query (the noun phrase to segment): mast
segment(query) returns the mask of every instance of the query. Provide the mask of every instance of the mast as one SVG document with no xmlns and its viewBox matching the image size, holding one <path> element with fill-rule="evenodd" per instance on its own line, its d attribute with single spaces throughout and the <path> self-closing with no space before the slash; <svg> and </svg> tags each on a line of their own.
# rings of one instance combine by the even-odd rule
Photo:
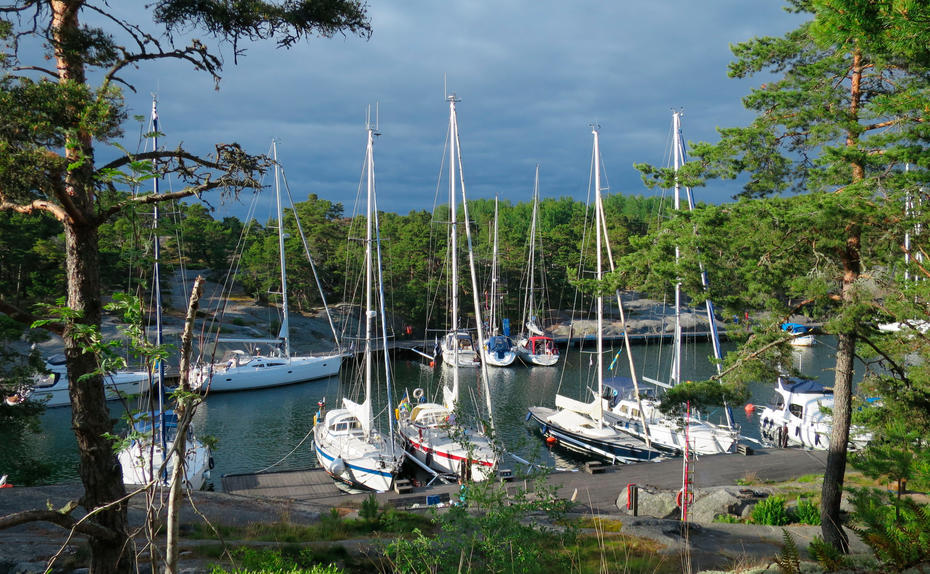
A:
<svg viewBox="0 0 930 574">
<path fill-rule="evenodd" d="M 453 383 L 451 404 L 444 405 L 453 411 L 459 396 L 459 345 L 458 322 L 458 298 L 457 239 L 455 177 L 456 148 L 457 142 L 456 97 L 452 93 L 448 98 L 450 109 L 449 179 L 450 191 L 450 232 L 452 300 L 451 319 L 454 366 L 453 370 Z"/>
<path fill-rule="evenodd" d="M 602 278 L 602 240 L 601 231 L 602 219 L 600 193 L 601 192 L 598 130 L 599 126 L 593 125 L 592 130 L 594 137 L 595 171 L 595 213 L 596 225 L 595 229 L 596 239 L 596 278 L 599 283 Z M 597 416 L 598 428 L 603 428 L 603 388 L 603 298 L 599 290 L 596 298 L 597 318 L 597 344 L 596 348 L 597 356 L 597 376 L 598 382 L 597 405 Z"/>
<path fill-rule="evenodd" d="M 722 352 L 719 335 L 715 319 L 714 305 L 710 297 L 707 297 L 705 307 L 715 360 L 715 365 L 718 376 L 722 371 Z M 677 171 L 684 162 L 684 147 L 680 122 L 681 112 L 674 112 L 673 117 L 675 160 L 676 182 L 676 209 L 678 209 L 678 188 Z M 702 286 L 705 292 L 709 289 L 709 280 L 703 264 L 699 262 Z M 677 343 L 676 354 L 678 358 L 678 373 L 680 377 L 680 345 L 681 331 L 679 322 L 676 326 Z M 689 211 L 693 212 L 695 208 L 693 194 L 690 187 L 685 186 L 686 195 Z M 733 428 L 734 424 L 732 412 L 729 406 L 724 404 L 728 428 Z M 676 286 L 676 303 L 680 292 L 680 281 Z M 678 255 L 678 248 L 676 244 L 676 263 Z M 680 381 L 676 378 L 676 383 Z"/>
<path fill-rule="evenodd" d="M 488 336 L 494 336 L 496 327 L 496 308 L 498 275 L 498 218 L 499 212 L 498 207 L 499 201 L 499 197 L 495 195 L 495 210 L 493 234 L 491 289 L 490 315 L 488 322 Z"/>
<path fill-rule="evenodd" d="M 525 298 L 524 319 L 524 324 L 523 328 L 527 330 L 527 338 L 535 334 L 529 330 L 528 324 L 532 322 L 532 315 L 535 304 L 535 262 L 536 240 L 536 228 L 538 213 L 538 186 L 539 166 L 537 162 L 535 173 L 534 184 L 533 208 L 532 212 L 529 245 L 528 268 L 528 288 Z"/>
<path fill-rule="evenodd" d="M 679 277 L 675 285 L 675 323 L 672 372 L 670 378 L 673 385 L 681 382 L 681 338 L 682 334 L 681 321 L 681 281 Z M 676 175 L 674 185 L 674 208 L 676 212 L 680 210 L 680 185 L 677 175 L 680 165 L 681 152 L 680 137 L 680 113 L 676 111 L 673 115 L 673 131 L 674 135 L 673 150 L 674 171 Z M 675 258 L 676 266 L 680 261 L 680 248 L 676 242 L 675 249 Z"/>
<path fill-rule="evenodd" d="M 379 307 L 383 344 L 385 370 L 386 390 L 388 401 L 388 422 L 392 457 L 395 453 L 394 428 L 394 410 L 391 405 L 393 395 L 390 362 L 390 355 L 387 348 L 388 336 L 387 329 L 383 277 L 383 268 L 380 233 L 380 226 L 378 216 L 377 198 L 373 192 L 373 215 L 375 219 L 375 236 L 377 251 L 377 274 Z"/>
<path fill-rule="evenodd" d="M 286 275 L 284 240 L 284 221 L 282 204 L 279 181 L 279 165 L 277 159 L 277 154 L 276 141 L 273 140 L 272 144 L 274 165 L 275 190 L 276 194 L 276 211 L 278 223 L 279 254 L 281 278 L 282 312 L 282 323 L 279 333 L 279 338 L 283 339 L 284 347 L 283 351 L 285 357 L 290 357 L 289 324 L 289 318 Z"/>
<path fill-rule="evenodd" d="M 156 337 L 156 346 L 161 347 L 163 343 L 162 304 L 160 285 L 160 245 L 158 236 L 159 202 L 154 202 L 153 207 L 153 230 L 154 286 L 153 286 L 155 305 Z M 162 449 L 163 478 L 167 480 L 167 468 L 164 464 L 167 454 L 167 437 L 164 407 L 164 388 L 165 372 L 163 360 L 158 359 L 156 367 L 157 375 L 159 426 L 160 441 Z M 153 96 L 152 107 L 153 137 L 153 152 L 158 150 L 158 130 L 157 97 Z M 153 178 L 153 194 L 159 195 L 159 181 L 153 165 L 153 174 L 157 176 Z"/>
<path fill-rule="evenodd" d="M 369 120 L 367 127 L 367 141 L 366 156 L 367 178 L 366 231 L 366 239 L 365 262 L 366 266 L 365 281 L 365 345 L 364 349 L 365 357 L 365 398 L 362 404 L 364 409 L 365 419 L 362 423 L 366 435 L 370 434 L 371 420 L 370 398 L 371 396 L 372 368 L 371 337 L 374 317 L 378 314 L 374 311 L 372 302 L 373 280 L 372 276 L 373 258 L 372 248 L 373 232 L 373 216 L 372 218 L 374 195 L 373 145 L 374 131 Z M 386 347 L 383 352 L 387 353 Z"/>
</svg>

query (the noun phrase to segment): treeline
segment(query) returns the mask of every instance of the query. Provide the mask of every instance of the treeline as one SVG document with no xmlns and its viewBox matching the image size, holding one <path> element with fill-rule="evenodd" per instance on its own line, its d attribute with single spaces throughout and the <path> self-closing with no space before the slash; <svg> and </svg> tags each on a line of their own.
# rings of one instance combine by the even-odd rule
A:
<svg viewBox="0 0 930 574">
<path fill-rule="evenodd" d="M 273 221 L 246 223 L 235 217 L 216 219 L 202 203 L 180 203 L 162 208 L 158 228 L 163 264 L 168 270 L 182 264 L 191 269 L 206 269 L 213 280 L 222 280 L 231 268 L 236 268 L 236 283 L 258 302 L 277 301 L 271 294 L 279 292 L 277 223 Z M 297 214 L 328 303 L 356 302 L 364 250 L 364 216 L 347 217 L 343 205 L 313 195 L 285 211 L 286 251 L 290 306 L 297 311 L 310 311 L 323 305 L 294 219 Z M 386 297 L 394 316 L 420 330 L 428 323 L 435 328 L 444 325 L 448 293 L 448 208 L 442 205 L 435 214 L 417 210 L 404 215 L 387 212 L 380 214 Z M 28 310 L 39 302 L 51 302 L 65 293 L 64 242 L 60 224 L 50 217 L 0 212 L 0 288 L 7 303 Z M 570 282 L 578 273 L 587 222 L 592 217 L 584 203 L 565 197 L 540 201 L 537 232 L 536 279 L 537 297 L 553 309 L 571 308 L 574 289 Z M 147 292 L 152 264 L 153 224 L 151 212 L 127 212 L 101 228 L 101 275 L 105 290 Z M 499 203 L 499 302 L 504 314 L 519 322 L 525 290 L 532 202 Z M 605 211 L 614 254 L 619 256 L 630 250 L 629 237 L 642 235 L 655 227 L 660 211 L 661 198 L 617 195 L 605 198 Z M 483 199 L 468 202 L 480 290 L 489 290 L 495 200 Z M 463 312 L 472 313 L 471 287 L 464 250 L 459 257 Z M 462 250 L 465 244 L 464 227 L 459 225 Z M 580 269 L 593 269 L 589 262 Z"/>
</svg>

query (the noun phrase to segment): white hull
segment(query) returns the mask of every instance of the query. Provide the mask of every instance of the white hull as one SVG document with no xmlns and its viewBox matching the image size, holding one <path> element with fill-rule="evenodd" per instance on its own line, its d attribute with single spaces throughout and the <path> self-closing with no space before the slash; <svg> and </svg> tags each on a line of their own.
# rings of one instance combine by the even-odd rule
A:
<svg viewBox="0 0 930 574">
<path fill-rule="evenodd" d="M 528 365 L 533 366 L 553 366 L 557 364 L 559 359 L 559 354 L 533 354 L 529 352 L 520 352 L 519 356 L 522 361 Z"/>
<path fill-rule="evenodd" d="M 450 367 L 457 365 L 458 368 L 472 368 L 480 366 L 480 361 L 476 351 L 458 351 L 458 362 L 456 363 L 455 353 L 452 351 L 442 350 L 443 365 Z"/>
<path fill-rule="evenodd" d="M 700 420 L 693 419 L 685 426 L 684 421 L 667 417 L 658 410 L 658 403 L 650 400 L 641 401 L 650 440 L 653 446 L 678 453 L 684 452 L 685 445 L 689 443 L 689 450 L 699 455 L 732 453 L 739 438 L 738 430 L 719 426 Z M 641 419 L 632 414 L 638 412 L 636 401 L 627 399 L 620 401 L 605 414 L 605 419 L 618 429 L 645 440 L 646 436 Z"/>
<path fill-rule="evenodd" d="M 111 401 L 148 392 L 151 388 L 151 381 L 148 371 L 128 371 L 109 374 L 104 377 L 104 386 L 107 400 Z M 46 407 L 53 407 L 70 406 L 70 400 L 68 379 L 65 374 L 58 372 L 53 373 L 27 391 L 29 400 L 46 401 Z"/>
<path fill-rule="evenodd" d="M 385 492 L 392 489 L 395 478 L 401 467 L 404 457 L 403 446 L 397 443 L 391 444 L 374 430 L 367 438 L 359 427 L 347 428 L 346 422 L 350 417 L 354 419 L 346 408 L 328 412 L 324 421 L 318 421 L 314 428 L 314 448 L 319 465 L 336 481 L 352 489 Z"/>
<path fill-rule="evenodd" d="M 790 344 L 797 347 L 812 347 L 815 343 L 815 335 L 804 335 L 791 339 Z"/>
<path fill-rule="evenodd" d="M 191 383 L 193 390 L 212 393 L 249 390 L 286 385 L 334 376 L 339 373 L 342 362 L 342 355 L 327 355 L 323 356 L 273 357 L 255 356 L 243 362 L 230 361 L 225 364 L 201 365 L 193 369 Z"/>
<path fill-rule="evenodd" d="M 543 339 L 537 338 L 536 342 L 525 338 L 520 340 L 514 348 L 521 361 L 530 366 L 553 366 L 557 364 L 559 359 L 559 353 L 557 348 L 552 340 L 547 338 Z"/>
<path fill-rule="evenodd" d="M 487 437 L 468 429 L 447 422 L 450 412 L 439 404 L 425 403 L 416 406 L 408 417 L 403 417 L 398 422 L 398 430 L 405 443 L 408 453 L 440 474 L 455 475 L 461 477 L 466 474 L 466 478 L 476 482 L 490 479 L 496 474 L 498 458 Z M 467 468 L 467 472 L 463 472 L 463 468 Z"/>
<path fill-rule="evenodd" d="M 779 378 L 776 388 L 776 397 L 775 404 L 764 408 L 760 414 L 760 434 L 764 440 L 778 446 L 787 446 L 791 445 L 820 450 L 828 450 L 832 428 L 832 415 L 823 412 L 822 408 L 832 410 L 834 402 L 832 392 L 813 382 L 795 380 L 788 383 Z M 871 439 L 871 434 L 856 428 L 851 428 L 848 449 L 857 450 L 864 448 Z"/>
<path fill-rule="evenodd" d="M 487 365 L 498 367 L 506 367 L 512 365 L 516 358 L 516 353 L 512 351 L 508 351 L 504 353 L 492 352 L 485 350 L 484 355 L 484 359 Z"/>
<path fill-rule="evenodd" d="M 159 470 L 163 462 L 163 452 L 160 444 L 152 445 L 152 437 L 150 429 L 144 438 L 133 440 L 129 446 L 118 453 L 118 460 L 122 468 L 123 482 L 128 485 L 141 485 L 150 483 L 154 478 L 160 481 Z M 186 439 L 185 466 L 185 486 L 193 490 L 202 490 L 210 476 L 212 465 L 210 449 L 191 435 Z M 168 460 L 166 477 L 170 480 L 173 470 L 173 461 Z M 170 434 L 166 444 L 169 454 L 173 447 L 174 436 Z"/>
</svg>

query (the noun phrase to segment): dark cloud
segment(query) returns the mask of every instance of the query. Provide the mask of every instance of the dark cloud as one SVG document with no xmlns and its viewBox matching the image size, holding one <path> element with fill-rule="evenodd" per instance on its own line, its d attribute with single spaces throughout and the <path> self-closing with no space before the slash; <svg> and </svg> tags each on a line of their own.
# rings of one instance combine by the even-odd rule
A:
<svg viewBox="0 0 930 574">
<path fill-rule="evenodd" d="M 798 25 L 798 17 L 784 13 L 780 1 L 745 0 L 622 2 L 527 0 L 494 3 L 411 1 L 369 3 L 373 38 L 341 37 L 313 40 L 286 52 L 269 45 L 252 45 L 237 67 L 228 59 L 221 90 L 214 92 L 211 80 L 176 63 L 148 67 L 132 78 L 140 92 L 127 98 L 135 113 L 148 114 L 150 92 L 158 91 L 165 145 L 180 141 L 193 150 L 211 150 L 213 142 L 237 141 L 253 151 L 265 152 L 275 137 L 296 201 L 312 193 L 342 203 L 355 197 L 364 150 L 366 106 L 379 102 L 382 136 L 375 147 L 379 202 L 383 209 L 400 212 L 432 208 L 449 116 L 443 88 L 460 96 L 459 121 L 469 198 L 500 196 L 517 202 L 531 197 L 534 164 L 540 163 L 542 195 L 585 197 L 591 148 L 590 122 L 601 124 L 602 151 L 613 193 L 645 194 L 633 162 L 664 163 L 672 109 L 684 109 L 685 140 L 715 140 L 715 128 L 748 120 L 739 100 L 753 84 L 726 78 L 730 44 L 761 35 L 780 35 Z M 698 200 L 723 201 L 736 190 L 731 186 L 715 185 L 713 190 L 698 190 Z"/>
</svg>

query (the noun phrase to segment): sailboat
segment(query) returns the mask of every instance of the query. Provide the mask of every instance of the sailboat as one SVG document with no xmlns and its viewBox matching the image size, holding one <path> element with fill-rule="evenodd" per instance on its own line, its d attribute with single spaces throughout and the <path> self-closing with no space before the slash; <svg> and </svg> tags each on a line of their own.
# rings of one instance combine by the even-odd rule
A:
<svg viewBox="0 0 930 574">
<path fill-rule="evenodd" d="M 58 354 L 49 357 L 45 362 L 45 370 L 47 374 L 35 376 L 29 385 L 17 391 L 17 403 L 23 400 L 44 401 L 46 407 L 57 407 L 70 406 L 69 380 L 64 355 Z M 145 370 L 122 370 L 111 373 L 104 374 L 104 388 L 107 401 L 119 400 L 130 396 L 139 395 L 148 392 L 151 388 L 151 377 L 149 372 Z"/>
<path fill-rule="evenodd" d="M 493 233 L 493 238 L 490 298 L 488 325 L 488 338 L 483 348 L 483 358 L 485 363 L 490 366 L 505 367 L 512 365 L 516 358 L 516 353 L 514 349 L 514 344 L 508 333 L 497 333 L 498 276 L 498 198 L 495 198 L 495 213 Z"/>
<path fill-rule="evenodd" d="M 273 142 L 273 151 L 278 232 L 278 239 L 282 303 L 281 302 L 282 320 L 278 337 L 273 339 L 233 338 L 219 338 L 216 342 L 255 345 L 265 344 L 271 346 L 268 353 L 249 353 L 239 350 L 229 353 L 220 363 L 201 363 L 193 367 L 191 382 L 193 390 L 211 393 L 248 390 L 285 385 L 330 377 L 339 373 L 343 358 L 341 354 L 331 354 L 292 356 L 290 345 L 288 298 L 284 243 L 285 238 L 281 188 L 279 182 L 280 167 L 278 163 L 276 142 Z"/>
<path fill-rule="evenodd" d="M 171 456 L 178 434 L 178 421 L 175 412 L 165 410 L 165 373 L 163 360 L 158 360 L 156 365 L 157 387 L 157 404 L 149 410 L 133 415 L 131 442 L 118 452 L 117 458 L 121 466 L 124 484 L 141 485 L 156 481 L 166 484 L 172 474 L 174 462 L 180 458 Z M 202 489 L 209 478 L 213 463 L 210 448 L 196 438 L 188 425 L 183 456 L 186 487 L 196 491 Z M 162 301 L 160 285 L 160 247 L 158 238 L 159 204 L 154 202 L 153 225 L 153 253 L 154 263 L 153 284 L 155 307 L 155 342 L 157 346 L 163 345 L 162 320 Z M 157 101 L 153 99 L 152 116 L 153 149 L 158 149 L 158 126 Z M 159 193 L 157 176 L 154 180 L 154 195 Z"/>
<path fill-rule="evenodd" d="M 408 450 L 419 463 L 436 473 L 457 476 L 462 479 L 480 481 L 488 479 L 495 475 L 498 464 L 498 455 L 487 435 L 480 430 L 469 428 L 456 419 L 460 392 L 460 368 L 451 368 L 442 373 L 452 379 L 452 386 L 442 385 L 443 403 L 426 402 L 422 389 L 415 389 L 414 398 L 421 402 L 400 410 L 399 430 Z M 455 103 L 458 99 L 453 95 L 448 97 L 450 109 L 449 136 L 449 168 L 450 242 L 452 269 L 452 330 L 449 335 L 457 344 L 460 334 L 470 335 L 458 327 L 457 263 L 456 182 L 456 167 L 461 171 L 461 160 Z M 478 292 L 464 184 L 460 179 L 471 277 L 479 346 L 484 347 Z M 478 362 L 488 413 L 489 423 L 493 426 L 486 364 Z M 444 362 L 448 353 L 452 365 L 461 365 L 466 350 L 455 344 L 443 350 Z M 472 346 L 470 356 L 477 357 Z"/>
<path fill-rule="evenodd" d="M 404 460 L 404 448 L 394 440 L 390 405 L 387 410 L 391 430 L 386 438 L 375 427 L 375 418 L 372 411 L 372 380 L 374 372 L 372 343 L 375 318 L 380 314 L 383 340 L 387 341 L 380 244 L 374 181 L 373 141 L 376 133 L 369 120 L 367 129 L 368 135 L 366 154 L 367 182 L 366 235 L 364 374 L 365 382 L 364 399 L 360 404 L 343 397 L 343 408 L 324 411 L 325 402 L 321 404 L 320 411 L 315 418 L 314 433 L 315 452 L 320 466 L 340 485 L 352 490 L 365 490 L 383 492 L 390 490 Z M 387 392 L 390 397 L 390 375 L 391 371 L 389 353 L 383 352 L 388 385 Z M 373 246 L 377 246 L 377 265 L 374 260 Z M 377 298 L 378 310 L 373 307 Z M 377 282 L 377 294 L 373 291 Z"/>
<path fill-rule="evenodd" d="M 524 303 L 524 311 L 523 322 L 525 333 L 518 341 L 515 350 L 522 361 L 528 365 L 545 366 L 554 366 L 558 362 L 559 352 L 552 338 L 545 334 L 538 324 L 538 319 L 536 315 L 535 278 L 536 271 L 537 231 L 539 196 L 538 190 L 539 178 L 539 167 L 537 164 L 535 176 L 532 219 L 531 223 L 528 254 L 527 277 L 527 288 Z"/>
<path fill-rule="evenodd" d="M 597 390 L 591 402 L 583 402 L 558 394 L 555 398 L 555 408 L 535 406 L 529 408 L 527 420 L 532 419 L 538 425 L 543 436 L 552 438 L 563 447 L 606 460 L 614 464 L 636 462 L 655 459 L 661 456 L 660 452 L 648 446 L 641 440 L 612 426 L 605 418 L 607 407 L 604 397 L 603 330 L 603 297 L 599 292 L 595 298 L 597 311 L 596 350 L 596 366 Z M 600 281 L 603 276 L 602 236 L 606 236 L 603 209 L 600 197 L 600 160 L 598 140 L 598 130 L 596 125 L 593 129 L 594 140 L 595 200 L 596 269 L 596 278 Z"/>
<path fill-rule="evenodd" d="M 639 384 L 629 345 L 629 335 L 624 327 L 624 338 L 630 365 L 632 387 L 613 386 L 608 390 L 609 409 L 607 417 L 616 427 L 645 440 L 652 446 L 677 453 L 715 454 L 732 452 L 739 438 L 739 430 L 733 425 L 731 411 L 727 408 L 727 426 L 719 426 L 701 419 L 698 413 L 690 413 L 687 418 L 669 416 L 659 411 L 660 401 L 654 394 L 640 393 Z M 674 353 L 672 363 L 670 384 L 643 377 L 646 381 L 661 387 L 669 387 L 681 382 L 682 331 L 681 320 L 681 282 L 675 284 L 675 310 Z M 680 111 L 673 114 L 673 145 L 674 167 L 676 172 L 685 159 L 680 126 Z M 707 298 L 706 309 L 718 372 L 722 355 L 712 302 Z M 674 208 L 680 209 L 680 185 L 675 182 Z M 685 187 L 689 209 L 694 210 L 693 196 L 690 188 Z M 706 289 L 708 284 L 706 273 L 702 271 L 702 283 Z M 617 291 L 617 301 L 622 314 L 623 306 Z M 676 246 L 676 259 L 679 252 Z"/>
</svg>

